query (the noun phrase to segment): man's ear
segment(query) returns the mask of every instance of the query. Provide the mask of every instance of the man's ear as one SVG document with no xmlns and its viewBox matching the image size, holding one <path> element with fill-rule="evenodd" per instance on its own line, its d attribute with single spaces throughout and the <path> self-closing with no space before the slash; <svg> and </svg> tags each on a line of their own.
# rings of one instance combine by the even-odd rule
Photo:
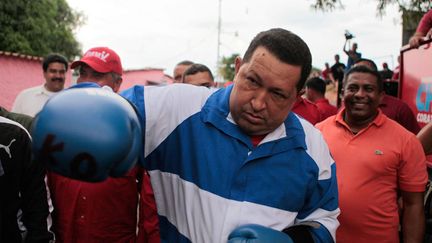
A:
<svg viewBox="0 0 432 243">
<path fill-rule="evenodd" d="M 239 56 L 237 56 L 235 60 L 235 74 L 237 74 L 243 62 L 242 58 Z"/>
<path fill-rule="evenodd" d="M 303 95 L 303 93 L 304 95 L 306 91 L 305 88 L 302 88 L 301 90 L 297 92 L 297 97 L 299 97 Z"/>
</svg>

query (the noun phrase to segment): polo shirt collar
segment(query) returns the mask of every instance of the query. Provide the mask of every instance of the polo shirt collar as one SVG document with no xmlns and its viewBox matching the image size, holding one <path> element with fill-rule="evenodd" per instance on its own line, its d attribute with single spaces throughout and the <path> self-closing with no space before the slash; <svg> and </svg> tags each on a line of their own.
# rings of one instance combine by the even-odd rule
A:
<svg viewBox="0 0 432 243">
<path fill-rule="evenodd" d="M 385 116 L 379 108 L 378 110 L 378 114 L 375 118 L 366 128 L 362 129 L 363 130 L 364 130 L 368 128 L 372 125 L 379 127 L 383 125 L 385 121 Z M 344 114 L 346 109 L 344 106 L 337 114 L 335 118 L 335 122 L 345 127 L 345 128 L 350 130 L 349 126 L 348 125 L 344 120 Z"/>
</svg>

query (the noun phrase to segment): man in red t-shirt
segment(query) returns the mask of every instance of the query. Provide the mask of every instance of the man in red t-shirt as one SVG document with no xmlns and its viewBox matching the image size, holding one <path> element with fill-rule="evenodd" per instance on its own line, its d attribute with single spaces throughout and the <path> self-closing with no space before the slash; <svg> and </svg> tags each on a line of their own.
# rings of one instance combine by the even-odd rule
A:
<svg viewBox="0 0 432 243">
<path fill-rule="evenodd" d="M 382 101 L 380 103 L 379 107 L 387 117 L 397 122 L 409 131 L 416 134 L 420 131 L 420 127 L 413 112 L 406 103 L 402 100 L 392 96 L 384 94 Z"/>
<path fill-rule="evenodd" d="M 337 112 L 337 108 L 329 103 L 328 99 L 325 98 L 326 86 L 325 81 L 320 78 L 316 77 L 308 80 L 307 79 L 306 86 L 306 90 L 305 94 L 307 99 L 316 105 L 321 113 L 321 119 L 324 120 L 328 117 L 329 117 L 336 114 Z"/>
<path fill-rule="evenodd" d="M 323 79 L 324 79 L 327 84 L 333 82 L 334 82 L 334 80 L 332 76 L 332 72 L 330 68 L 329 63 L 326 62 L 325 64 L 325 68 L 321 71 L 321 75 Z"/>
<path fill-rule="evenodd" d="M 56 236 L 56 242 L 68 243 L 81 242 L 91 243 L 108 242 L 134 243 L 138 242 L 160 242 L 158 222 L 153 194 L 148 176 L 141 167 L 135 166 L 126 175 L 115 178 L 109 178 L 103 182 L 93 183 L 71 179 L 52 172 L 48 172 L 48 184 L 51 194 L 54 208 L 53 219 L 53 229 Z M 122 82 L 122 67 L 120 57 L 112 50 L 105 47 L 98 47 L 89 49 L 80 60 L 72 63 L 71 68 L 77 68 L 79 72 L 77 83 L 87 82 L 96 83 L 105 89 L 110 89 L 114 92 L 118 92 Z M 139 214 L 139 224 L 137 219 Z"/>
<path fill-rule="evenodd" d="M 416 31 L 412 37 L 410 38 L 409 43 L 410 46 L 416 48 L 420 46 L 420 43 L 423 38 L 423 37 L 430 38 L 432 35 L 432 10 L 430 10 L 425 14 L 424 14 L 417 27 Z"/>
</svg>

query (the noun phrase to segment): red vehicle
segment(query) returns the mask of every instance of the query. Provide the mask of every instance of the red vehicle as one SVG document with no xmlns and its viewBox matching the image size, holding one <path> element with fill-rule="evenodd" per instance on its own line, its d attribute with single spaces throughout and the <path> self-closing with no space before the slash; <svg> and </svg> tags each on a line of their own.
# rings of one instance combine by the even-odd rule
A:
<svg viewBox="0 0 432 243">
<path fill-rule="evenodd" d="M 408 47 L 404 47 L 401 51 L 401 59 L 399 81 L 399 97 L 408 104 L 416 116 L 418 124 L 422 127 L 432 121 L 432 44 L 432 40 L 427 40 L 417 49 L 412 49 Z M 432 189 L 430 186 L 425 198 L 426 234 L 425 242 L 432 242 Z M 432 169 L 432 156 L 428 156 L 428 166 L 431 171 Z"/>
<path fill-rule="evenodd" d="M 401 51 L 401 62 L 399 88 L 398 96 L 408 104 L 416 116 L 418 124 L 422 127 L 432 121 L 432 40 L 428 40 L 417 49 L 413 49 L 405 46 Z"/>
</svg>

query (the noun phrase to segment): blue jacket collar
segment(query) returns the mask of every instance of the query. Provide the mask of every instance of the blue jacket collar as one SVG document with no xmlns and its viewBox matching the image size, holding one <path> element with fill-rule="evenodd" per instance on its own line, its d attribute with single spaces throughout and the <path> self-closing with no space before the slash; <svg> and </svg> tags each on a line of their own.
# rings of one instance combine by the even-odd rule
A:
<svg viewBox="0 0 432 243">
<path fill-rule="evenodd" d="M 253 147 L 250 137 L 242 131 L 232 119 L 230 115 L 229 104 L 229 99 L 233 86 L 233 85 L 217 91 L 209 97 L 202 109 L 201 118 L 203 122 L 209 123 L 227 135 L 235 138 L 241 141 L 248 146 L 250 150 L 257 149 L 262 147 L 264 153 L 262 155 L 286 151 L 286 150 L 300 147 L 306 150 L 305 135 L 304 130 L 298 117 L 294 113 L 290 112 L 285 122 L 272 132 L 268 134 L 257 148 Z M 269 152 L 264 152 L 266 150 Z"/>
</svg>

